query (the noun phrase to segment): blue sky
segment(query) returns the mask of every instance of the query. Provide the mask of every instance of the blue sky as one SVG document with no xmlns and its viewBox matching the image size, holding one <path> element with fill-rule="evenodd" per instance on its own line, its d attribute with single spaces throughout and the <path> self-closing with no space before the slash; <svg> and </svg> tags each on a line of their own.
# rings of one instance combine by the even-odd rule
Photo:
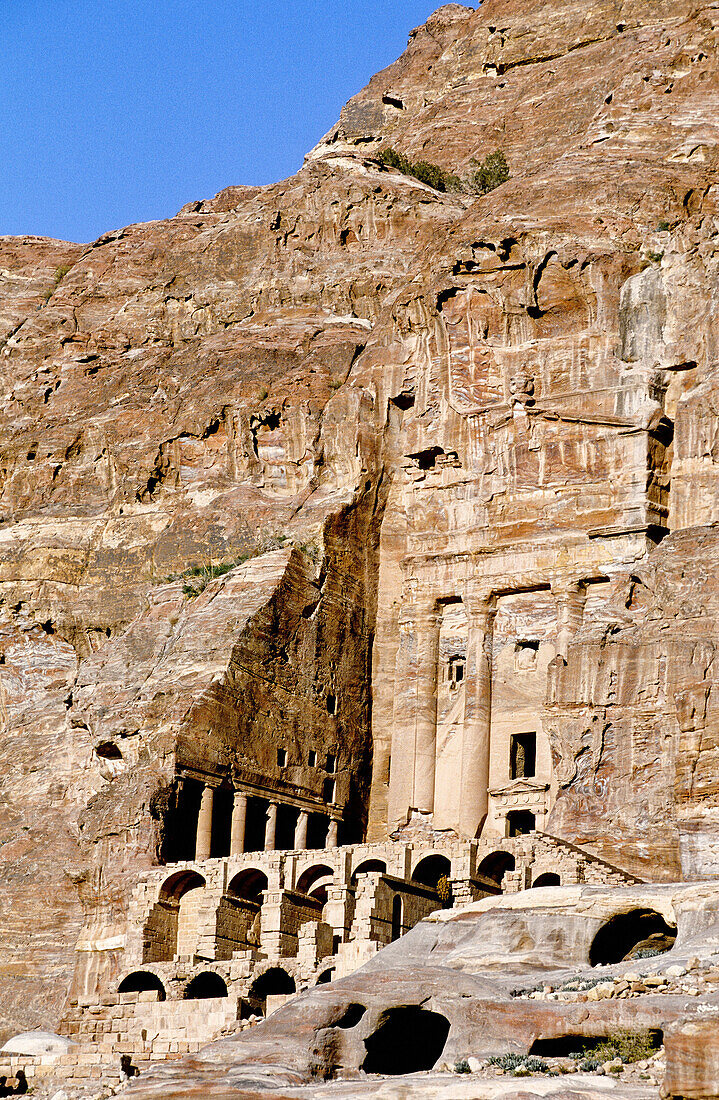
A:
<svg viewBox="0 0 719 1100">
<path fill-rule="evenodd" d="M 209 197 L 229 184 L 274 182 L 297 171 L 304 155 L 335 121 L 344 102 L 404 50 L 409 32 L 439 6 L 440 0 L 290 0 L 281 3 L 254 0 L 0 0 L 3 63 L 0 67 L 0 234 L 37 234 L 84 242 L 125 224 L 173 215 L 186 201 Z"/>
</svg>

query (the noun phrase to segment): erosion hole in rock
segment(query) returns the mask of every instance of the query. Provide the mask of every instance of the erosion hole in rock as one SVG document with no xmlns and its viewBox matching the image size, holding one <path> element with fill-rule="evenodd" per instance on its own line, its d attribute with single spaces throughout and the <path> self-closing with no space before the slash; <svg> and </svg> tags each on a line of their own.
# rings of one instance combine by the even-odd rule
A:
<svg viewBox="0 0 719 1100">
<path fill-rule="evenodd" d="M 367 1011 L 365 1006 L 359 1003 L 351 1003 L 346 1008 L 340 1017 L 332 1026 L 344 1029 L 350 1029 L 355 1027 L 362 1019 Z"/>
<path fill-rule="evenodd" d="M 532 888 L 540 888 L 544 887 L 557 886 L 561 885 L 560 878 L 556 873 L 547 872 L 538 876 L 536 880 L 532 882 Z"/>
<path fill-rule="evenodd" d="M 596 934 L 590 949 L 590 962 L 592 966 L 607 965 L 622 961 L 643 942 L 655 937 L 655 942 L 667 944 L 655 953 L 662 953 L 671 949 L 676 939 L 676 927 L 669 926 L 660 913 L 649 909 L 635 909 L 625 913 L 616 914 L 603 925 Z"/>
<path fill-rule="evenodd" d="M 416 463 L 420 470 L 429 470 L 435 467 L 437 458 L 445 453 L 443 449 L 435 446 L 426 449 L 422 451 L 411 454 L 408 456 L 412 461 Z"/>
<path fill-rule="evenodd" d="M 217 974 L 213 972 L 205 972 L 198 975 L 189 982 L 184 991 L 184 1000 L 228 997 L 228 989 L 224 980 Z"/>
<path fill-rule="evenodd" d="M 451 1023 L 441 1014 L 423 1010 L 415 1005 L 390 1009 L 382 1015 L 378 1027 L 364 1042 L 367 1053 L 361 1068 L 367 1073 L 375 1073 L 385 1075 L 397 1075 L 432 1069 L 443 1053 Z"/>
<path fill-rule="evenodd" d="M 505 872 L 515 870 L 515 859 L 512 854 L 504 851 L 498 851 L 492 853 L 484 858 L 480 863 L 478 869 L 479 876 L 492 881 L 500 885 Z"/>
<path fill-rule="evenodd" d="M 96 745 L 94 751 L 98 758 L 110 760 L 123 760 L 121 751 L 115 743 L 110 741 L 103 741 Z"/>
<path fill-rule="evenodd" d="M 153 991 L 158 992 L 158 1001 L 164 1001 L 166 997 L 165 987 L 159 978 L 153 972 L 138 971 L 127 975 L 120 983 L 117 990 L 118 994 Z"/>
<path fill-rule="evenodd" d="M 590 1036 L 577 1034 L 566 1034 L 558 1036 L 538 1039 L 532 1044 L 529 1054 L 546 1057 L 567 1057 L 578 1052 L 585 1052 L 589 1055 L 598 1045 L 612 1042 L 612 1034 Z M 663 1043 L 663 1032 L 659 1029 L 650 1029 L 640 1034 L 643 1042 L 648 1036 L 652 1050 L 659 1050 Z M 621 1034 L 627 1036 L 626 1031 Z"/>
<path fill-rule="evenodd" d="M 402 411 L 406 411 L 414 406 L 415 402 L 415 398 L 414 393 L 408 392 L 403 392 L 390 399 L 390 403 Z"/>
</svg>

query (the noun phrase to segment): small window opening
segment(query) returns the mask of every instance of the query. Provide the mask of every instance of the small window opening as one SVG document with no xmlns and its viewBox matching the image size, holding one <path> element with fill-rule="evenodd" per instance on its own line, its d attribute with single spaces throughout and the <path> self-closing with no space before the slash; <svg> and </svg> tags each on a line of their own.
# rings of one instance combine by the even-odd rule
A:
<svg viewBox="0 0 719 1100">
<path fill-rule="evenodd" d="M 536 819 L 534 814 L 529 811 L 523 810 L 512 811 L 507 814 L 507 834 L 510 838 L 530 833 L 536 830 Z"/>
<path fill-rule="evenodd" d="M 315 750 L 309 750 L 308 757 L 308 765 L 311 767 L 316 767 L 317 761 L 317 754 Z"/>
<path fill-rule="evenodd" d="M 465 658 L 458 656 L 450 658 L 448 669 L 448 679 L 451 685 L 456 685 L 463 681 L 465 676 Z"/>
<path fill-rule="evenodd" d="M 536 732 L 512 735 L 510 739 L 510 779 L 529 778 L 536 776 Z"/>
<path fill-rule="evenodd" d="M 540 644 L 538 640 L 522 640 L 516 642 L 515 649 L 515 669 L 522 671 L 536 669 L 537 665 L 537 660 Z"/>
<path fill-rule="evenodd" d="M 279 748 L 277 751 L 277 767 L 284 768 L 287 764 L 287 750 L 283 748 Z"/>
<path fill-rule="evenodd" d="M 336 767 L 336 755 L 328 752 L 326 762 L 326 771 L 331 774 L 335 773 Z"/>
<path fill-rule="evenodd" d="M 327 694 L 326 705 L 328 713 L 332 715 L 336 714 L 337 701 L 335 694 Z"/>
<path fill-rule="evenodd" d="M 334 802 L 335 792 L 335 783 L 334 779 L 329 778 L 324 780 L 323 785 L 323 798 L 326 803 L 331 804 Z"/>
<path fill-rule="evenodd" d="M 402 934 L 403 907 L 401 895 L 395 895 L 392 904 L 392 916 L 391 939 L 393 942 L 400 938 Z"/>
</svg>

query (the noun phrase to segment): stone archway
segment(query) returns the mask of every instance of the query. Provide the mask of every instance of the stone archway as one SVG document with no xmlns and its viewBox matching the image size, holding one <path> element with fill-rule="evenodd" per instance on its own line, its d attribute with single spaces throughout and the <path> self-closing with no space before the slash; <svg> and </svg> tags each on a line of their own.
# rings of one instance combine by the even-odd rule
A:
<svg viewBox="0 0 719 1100">
<path fill-rule="evenodd" d="M 143 930 L 143 963 L 170 961 L 177 955 L 196 954 L 199 930 L 198 926 L 199 910 L 203 901 L 206 884 L 204 877 L 195 871 L 187 869 L 170 876 L 162 886 L 157 903 L 151 909 Z"/>
</svg>

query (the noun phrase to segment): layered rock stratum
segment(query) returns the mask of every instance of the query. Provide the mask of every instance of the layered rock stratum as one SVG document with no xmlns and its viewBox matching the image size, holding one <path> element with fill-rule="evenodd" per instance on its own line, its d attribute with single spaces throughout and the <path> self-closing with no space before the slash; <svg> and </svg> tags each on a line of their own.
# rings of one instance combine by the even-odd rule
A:
<svg viewBox="0 0 719 1100">
<path fill-rule="evenodd" d="M 719 129 L 719 7 L 709 0 L 487 0 L 477 9 L 449 3 L 411 34 L 406 53 L 355 97 L 294 178 L 266 187 L 229 187 L 213 199 L 191 202 L 169 220 L 125 227 L 84 246 L 33 237 L 0 239 L 0 827 L 4 886 L 0 908 L 0 1032 L 57 1024 L 67 997 L 108 987 L 121 971 L 128 899 L 139 871 L 174 857 L 181 774 L 272 772 L 275 788 L 321 797 L 306 767 L 273 776 L 277 735 L 291 752 L 335 752 L 345 841 L 385 838 L 400 823 L 389 782 L 400 617 L 440 575 L 465 597 L 478 576 L 493 595 L 521 594 L 516 618 L 544 623 L 546 594 L 572 578 L 587 598 L 584 613 L 567 603 L 566 638 L 542 661 L 521 705 L 541 724 L 551 749 L 552 799 L 546 830 L 646 879 L 691 881 L 719 876 L 719 732 L 716 670 L 719 477 L 717 350 L 717 176 Z M 442 193 L 378 163 L 386 145 L 459 174 L 499 147 L 507 157 L 511 178 L 489 194 Z M 183 591 L 183 571 L 233 562 L 195 598 Z M 460 832 L 449 806 L 442 824 Z"/>
</svg>

